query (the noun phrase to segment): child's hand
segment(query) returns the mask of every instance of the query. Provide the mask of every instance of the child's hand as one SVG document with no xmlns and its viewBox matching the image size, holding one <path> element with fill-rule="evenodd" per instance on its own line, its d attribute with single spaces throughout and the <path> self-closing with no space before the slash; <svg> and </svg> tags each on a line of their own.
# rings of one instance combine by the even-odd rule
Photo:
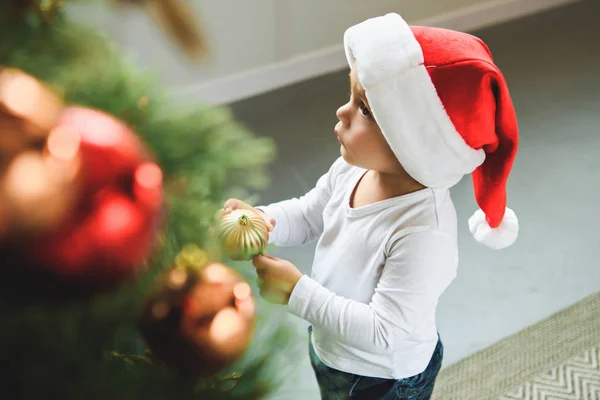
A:
<svg viewBox="0 0 600 400">
<path fill-rule="evenodd" d="M 291 294 L 297 283 L 303 275 L 291 262 L 269 255 L 259 255 L 254 257 L 253 262 L 258 275 L 257 282 L 260 292 L 261 297 L 272 303 L 287 305 L 289 301 Z"/>
<path fill-rule="evenodd" d="M 223 208 L 223 212 L 225 216 L 232 211 L 238 209 L 246 209 L 251 210 L 257 214 L 262 216 L 267 226 L 269 233 L 274 229 L 276 223 L 274 218 L 270 217 L 266 215 L 260 210 L 255 208 L 240 200 L 236 199 L 230 199 L 225 202 Z"/>
</svg>

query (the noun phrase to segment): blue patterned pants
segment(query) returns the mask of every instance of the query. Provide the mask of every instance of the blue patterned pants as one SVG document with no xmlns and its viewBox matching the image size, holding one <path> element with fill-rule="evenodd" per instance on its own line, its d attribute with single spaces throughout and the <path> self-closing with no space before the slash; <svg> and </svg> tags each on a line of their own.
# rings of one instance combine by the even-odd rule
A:
<svg viewBox="0 0 600 400">
<path fill-rule="evenodd" d="M 443 345 L 440 338 L 431 360 L 425 371 L 415 376 L 398 380 L 380 378 L 366 377 L 336 370 L 325 365 L 317 356 L 311 343 L 312 327 L 309 327 L 309 353 L 312 367 L 315 373 L 320 390 L 322 400 L 430 400 L 436 379 L 442 364 L 443 354 Z"/>
</svg>

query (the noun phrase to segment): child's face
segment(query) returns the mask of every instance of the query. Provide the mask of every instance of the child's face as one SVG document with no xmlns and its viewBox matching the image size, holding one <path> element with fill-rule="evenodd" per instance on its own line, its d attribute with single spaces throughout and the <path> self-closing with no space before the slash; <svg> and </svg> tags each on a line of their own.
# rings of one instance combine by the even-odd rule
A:
<svg viewBox="0 0 600 400">
<path fill-rule="evenodd" d="M 351 95 L 349 102 L 338 109 L 336 114 L 340 122 L 335 127 L 336 134 L 341 144 L 341 154 L 347 163 L 363 168 L 388 173 L 400 173 L 404 171 L 385 139 L 379 127 L 372 114 L 366 98 L 364 89 L 358 80 L 356 71 L 353 67 L 350 74 Z"/>
</svg>

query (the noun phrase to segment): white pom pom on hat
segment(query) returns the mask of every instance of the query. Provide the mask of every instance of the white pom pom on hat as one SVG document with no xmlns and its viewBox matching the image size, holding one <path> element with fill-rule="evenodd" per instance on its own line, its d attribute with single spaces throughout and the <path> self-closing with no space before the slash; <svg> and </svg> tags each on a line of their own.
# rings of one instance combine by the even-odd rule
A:
<svg viewBox="0 0 600 400">
<path fill-rule="evenodd" d="M 493 249 L 501 249 L 511 246 L 516 240 L 518 236 L 518 220 L 513 210 L 506 208 L 504 216 L 499 226 L 493 229 L 487 221 L 484 213 L 481 209 L 477 210 L 469 220 L 469 228 L 474 238 L 479 242 Z"/>
<path fill-rule="evenodd" d="M 506 183 L 518 148 L 518 128 L 515 111 L 504 77 L 494 63 L 488 47 L 479 39 L 469 34 L 438 28 L 410 26 L 397 14 L 392 13 L 365 21 L 349 28 L 344 35 L 344 44 L 349 65 L 355 67 L 375 118 L 385 138 L 406 171 L 421 184 L 434 189 L 449 188 L 458 183 L 465 174 L 472 174 L 475 198 L 480 208 L 469 220 L 469 228 L 476 240 L 494 249 L 500 249 L 513 245 L 518 235 L 518 221 L 514 212 L 506 206 Z"/>
</svg>

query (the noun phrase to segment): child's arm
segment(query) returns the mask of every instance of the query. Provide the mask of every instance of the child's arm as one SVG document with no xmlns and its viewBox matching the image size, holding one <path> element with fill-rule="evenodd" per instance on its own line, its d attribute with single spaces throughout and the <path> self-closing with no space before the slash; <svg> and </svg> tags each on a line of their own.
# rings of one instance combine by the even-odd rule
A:
<svg viewBox="0 0 600 400">
<path fill-rule="evenodd" d="M 305 275 L 297 283 L 291 295 L 288 305 L 290 312 L 338 337 L 343 341 L 355 347 L 370 351 L 375 347 L 381 351 L 394 350 L 394 343 L 402 341 L 420 321 L 437 303 L 439 297 L 455 277 L 458 259 L 455 239 L 443 233 L 437 232 L 410 233 L 393 244 L 374 295 L 369 305 L 339 296 Z"/>
<path fill-rule="evenodd" d="M 294 198 L 264 206 L 255 207 L 275 220 L 275 226 L 269 237 L 269 242 L 279 246 L 294 246 L 311 242 L 323 233 L 323 211 L 331 196 L 335 176 L 339 171 L 343 159 L 338 158 L 333 164 L 327 173 L 321 176 L 314 188 L 300 198 Z"/>
</svg>

